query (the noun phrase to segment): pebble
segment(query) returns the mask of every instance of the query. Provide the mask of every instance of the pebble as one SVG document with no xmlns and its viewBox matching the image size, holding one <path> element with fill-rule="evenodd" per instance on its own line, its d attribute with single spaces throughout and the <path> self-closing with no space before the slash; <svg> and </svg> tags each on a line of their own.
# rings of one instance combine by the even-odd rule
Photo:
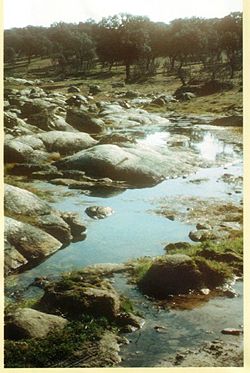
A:
<svg viewBox="0 0 250 373">
<path fill-rule="evenodd" d="M 207 295 L 211 292 L 210 291 L 208 288 L 204 288 L 200 290 L 201 293 L 205 295 Z"/>
</svg>

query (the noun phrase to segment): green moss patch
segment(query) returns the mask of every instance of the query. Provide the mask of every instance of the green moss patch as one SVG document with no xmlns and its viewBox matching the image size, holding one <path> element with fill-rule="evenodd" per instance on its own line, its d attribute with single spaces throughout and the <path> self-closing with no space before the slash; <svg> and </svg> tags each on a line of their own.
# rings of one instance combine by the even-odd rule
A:
<svg viewBox="0 0 250 373">
<path fill-rule="evenodd" d="M 43 339 L 33 339 L 18 341 L 19 342 L 7 340 L 5 342 L 5 368 L 11 368 L 52 367 L 63 361 L 67 362 L 68 358 L 72 359 L 77 359 L 77 351 L 84 347 L 85 344 L 98 341 L 107 329 L 114 329 L 106 319 L 104 318 L 95 319 L 90 316 L 84 316 L 81 320 L 69 322 L 62 331 L 51 332 L 47 338 Z"/>
</svg>

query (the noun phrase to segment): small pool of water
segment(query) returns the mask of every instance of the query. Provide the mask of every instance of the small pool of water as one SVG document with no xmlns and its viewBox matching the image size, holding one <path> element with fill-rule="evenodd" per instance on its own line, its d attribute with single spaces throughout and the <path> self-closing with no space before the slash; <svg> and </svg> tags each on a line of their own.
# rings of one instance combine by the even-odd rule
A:
<svg viewBox="0 0 250 373">
<path fill-rule="evenodd" d="M 131 342 L 121 348 L 121 355 L 123 359 L 121 366 L 126 367 L 152 367 L 157 365 L 161 361 L 169 362 L 169 357 L 175 355 L 178 350 L 190 348 L 198 348 L 206 341 L 210 341 L 219 338 L 228 342 L 234 342 L 238 340 L 242 340 L 242 336 L 236 336 L 224 335 L 220 332 L 225 328 L 241 328 L 243 321 L 243 289 L 242 282 L 236 282 L 234 287 L 239 296 L 235 298 L 218 297 L 212 298 L 190 310 L 166 309 L 160 309 L 152 304 L 152 302 L 145 297 L 137 290 L 136 286 L 128 284 L 125 277 L 121 275 L 115 275 L 115 284 L 116 288 L 129 298 L 133 303 L 136 309 L 145 319 L 145 323 L 142 329 L 124 335 Z"/>
</svg>

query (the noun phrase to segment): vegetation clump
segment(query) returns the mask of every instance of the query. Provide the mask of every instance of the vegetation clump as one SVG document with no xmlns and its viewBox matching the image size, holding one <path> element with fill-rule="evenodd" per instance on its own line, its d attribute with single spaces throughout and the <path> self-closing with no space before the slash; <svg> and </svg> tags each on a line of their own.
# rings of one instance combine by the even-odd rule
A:
<svg viewBox="0 0 250 373">
<path fill-rule="evenodd" d="M 233 239 L 216 243 L 208 241 L 198 245 L 183 245 L 183 248 L 179 247 L 171 250 L 171 255 L 167 255 L 155 258 L 142 258 L 136 261 L 131 272 L 133 279 L 144 293 L 160 299 L 167 297 L 174 294 L 183 294 L 188 293 L 193 290 L 198 290 L 205 287 L 213 289 L 224 284 L 227 280 L 232 279 L 234 275 L 241 276 L 243 271 L 243 238 L 240 236 Z"/>
<path fill-rule="evenodd" d="M 107 329 L 114 330 L 116 329 L 104 318 L 99 318 L 95 319 L 89 315 L 85 315 L 79 320 L 75 321 L 71 321 L 60 331 L 52 331 L 46 338 L 40 339 L 28 339 L 17 341 L 5 340 L 5 368 L 15 368 L 48 367 L 56 366 L 56 364 L 74 356 L 77 360 L 77 351 L 82 348 L 86 343 L 98 341 Z"/>
</svg>

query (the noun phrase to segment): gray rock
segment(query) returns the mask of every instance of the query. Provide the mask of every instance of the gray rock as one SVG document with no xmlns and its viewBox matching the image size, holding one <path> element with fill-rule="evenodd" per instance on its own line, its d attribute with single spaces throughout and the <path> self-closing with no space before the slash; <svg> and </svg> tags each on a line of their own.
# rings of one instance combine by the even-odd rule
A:
<svg viewBox="0 0 250 373">
<path fill-rule="evenodd" d="M 183 101 L 188 101 L 196 97 L 196 95 L 194 93 L 190 92 L 184 92 L 179 99 Z"/>
<path fill-rule="evenodd" d="M 189 238 L 193 241 L 198 242 L 202 242 L 207 240 L 211 240 L 219 238 L 221 236 L 219 232 L 217 232 L 217 235 L 215 230 L 207 229 L 199 229 L 196 231 L 191 231 L 189 234 Z"/>
<path fill-rule="evenodd" d="M 69 212 L 63 212 L 61 216 L 66 223 L 70 226 L 71 232 L 72 235 L 74 239 L 79 239 L 80 237 L 84 238 L 83 234 L 86 230 L 86 227 L 82 219 L 81 220 L 79 216 L 77 213 Z"/>
<path fill-rule="evenodd" d="M 21 108 L 22 112 L 22 116 L 26 118 L 28 123 L 35 126 L 41 130 L 49 131 L 51 130 L 74 131 L 74 130 L 65 120 L 62 115 L 65 112 L 63 107 L 65 103 L 63 100 L 49 99 L 32 99 L 34 100 L 29 99 L 23 104 Z"/>
<path fill-rule="evenodd" d="M 81 92 L 79 88 L 75 86 L 72 86 L 68 88 L 68 93 L 80 93 Z"/>
<path fill-rule="evenodd" d="M 10 244 L 10 242 L 5 239 L 4 242 L 4 275 L 6 276 L 10 274 L 11 272 L 28 263 L 28 261 L 14 246 Z"/>
<path fill-rule="evenodd" d="M 46 149 L 44 145 L 42 140 L 40 140 L 39 135 L 25 135 L 23 136 L 19 136 L 17 140 L 22 143 L 29 146 L 34 150 L 40 150 L 45 151 Z"/>
<path fill-rule="evenodd" d="M 177 242 L 175 243 L 169 243 L 169 244 L 165 246 L 164 250 L 168 251 L 180 249 L 185 249 L 183 250 L 190 248 L 192 245 L 190 243 L 186 242 Z"/>
<path fill-rule="evenodd" d="M 210 225 L 207 223 L 197 223 L 196 228 L 198 230 L 202 230 L 200 229 L 204 230 L 208 230 L 212 229 L 211 225 Z"/>
<path fill-rule="evenodd" d="M 178 159 L 178 157 L 172 153 L 167 156 L 159 153 L 151 149 L 142 147 L 138 148 L 133 147 L 123 148 L 113 145 L 106 144 L 104 145 L 97 145 L 91 148 L 77 153 L 54 163 L 59 169 L 72 169 L 85 171 L 87 175 L 98 177 L 108 177 L 114 180 L 122 180 L 134 185 L 151 185 L 156 183 L 163 179 L 164 175 L 167 176 L 174 172 L 176 174 L 184 170 L 188 170 L 188 166 L 183 159 Z"/>
<path fill-rule="evenodd" d="M 6 241 L 18 251 L 28 262 L 39 259 L 40 260 L 53 253 L 59 249 L 62 245 L 59 241 L 44 231 L 29 224 L 23 223 L 11 218 L 5 217 L 5 237 Z M 8 257 L 8 250 L 6 251 L 5 260 L 10 264 L 10 257 Z M 11 270 L 16 268 L 16 263 L 14 262 L 12 268 L 10 265 L 8 266 Z M 7 245 L 7 249 L 8 249 L 9 245 Z"/>
<path fill-rule="evenodd" d="M 82 132 L 93 133 L 98 133 L 102 131 L 104 122 L 100 119 L 93 118 L 86 110 L 75 108 L 71 108 L 67 110 L 67 112 L 66 121 L 72 126 L 76 129 Z"/>
<path fill-rule="evenodd" d="M 39 81 L 37 79 L 36 81 L 24 79 L 22 78 L 6 77 L 5 80 L 11 83 L 14 83 L 19 85 L 20 84 L 29 85 L 33 86 L 36 82 L 37 85 Z"/>
<path fill-rule="evenodd" d="M 142 318 L 133 314 L 134 313 L 128 312 L 130 313 L 123 312 L 119 314 L 117 318 L 117 323 L 118 321 L 119 325 L 124 326 L 130 325 L 137 329 L 141 329 L 145 323 L 145 320 Z"/>
<path fill-rule="evenodd" d="M 151 101 L 151 104 L 159 106 L 164 106 L 166 103 L 164 99 L 160 97 L 157 98 Z"/>
<path fill-rule="evenodd" d="M 87 133 L 69 132 L 66 133 L 62 131 L 50 131 L 50 132 L 39 134 L 38 137 L 42 142 L 45 146 L 48 152 L 58 152 L 62 155 L 69 155 L 77 152 L 84 149 L 94 146 L 97 142 Z"/>
<path fill-rule="evenodd" d="M 135 91 L 129 90 L 125 93 L 124 97 L 130 99 L 137 98 L 139 95 L 139 93 Z"/>
<path fill-rule="evenodd" d="M 34 138 L 30 138 L 30 141 L 25 141 L 21 136 L 21 140 L 19 137 L 16 139 L 14 138 L 10 139 L 6 139 L 4 145 L 4 159 L 5 163 L 21 163 L 38 162 L 42 162 L 48 160 L 49 154 L 42 150 L 33 149 L 31 146 L 33 139 Z M 33 144 L 36 148 L 37 142 L 35 146 L 35 140 Z M 28 142 L 31 144 L 29 146 Z M 41 148 L 44 146 L 42 144 Z"/>
<path fill-rule="evenodd" d="M 16 136 L 33 134 L 38 132 L 38 128 L 27 123 L 23 120 L 17 117 L 18 116 L 14 113 L 9 111 L 4 113 L 4 130 L 6 134 L 12 134 Z"/>
<path fill-rule="evenodd" d="M 33 99 L 27 100 L 21 108 L 22 113 L 24 117 L 29 117 L 32 115 L 42 113 L 46 110 L 46 111 L 50 112 L 54 112 L 55 108 L 56 110 L 56 105 L 52 104 L 44 99 L 37 98 L 39 99 Z"/>
<path fill-rule="evenodd" d="M 70 227 L 61 217 L 59 212 L 51 207 L 49 204 L 43 201 L 38 197 L 34 194 L 30 192 L 20 188 L 5 184 L 4 200 L 5 214 L 9 216 L 14 217 L 19 220 L 30 223 L 43 230 L 59 240 L 60 242 L 64 243 L 68 243 L 71 239 L 71 231 Z"/>
<path fill-rule="evenodd" d="M 32 148 L 30 146 L 18 141 L 19 140 L 11 139 L 13 140 L 9 140 L 5 141 L 4 146 L 4 159 L 5 163 L 21 163 L 31 161 L 33 157 L 34 152 Z"/>
<path fill-rule="evenodd" d="M 28 191 L 11 185 L 5 184 L 4 189 L 4 206 L 6 214 L 17 215 L 21 216 L 23 215 L 27 216 L 44 215 L 49 214 L 55 211 L 48 203 L 43 201 L 33 193 Z"/>
<path fill-rule="evenodd" d="M 43 230 L 48 233 L 54 237 L 59 241 L 62 243 L 66 244 L 70 242 L 72 238 L 71 231 L 71 230 L 68 224 L 59 216 L 55 214 L 48 214 L 50 215 L 45 215 L 39 216 L 36 218 L 35 225 L 39 227 Z"/>
<path fill-rule="evenodd" d="M 114 144 L 116 145 L 129 143 L 133 143 L 135 142 L 132 138 L 131 136 L 121 134 L 117 133 L 114 133 L 107 135 L 101 138 L 101 139 L 99 142 L 100 146 L 102 144 Z"/>
<path fill-rule="evenodd" d="M 91 95 L 95 95 L 101 92 L 102 92 L 102 91 L 99 85 L 90 85 L 89 88 L 89 94 Z"/>
<path fill-rule="evenodd" d="M 5 318 L 5 338 L 17 340 L 21 339 L 32 338 L 44 338 L 52 331 L 63 329 L 67 323 L 67 320 L 61 317 L 54 315 L 43 313 L 38 311 L 34 309 L 26 308 L 18 308 L 13 312 L 8 314 Z"/>
<path fill-rule="evenodd" d="M 144 125 L 155 125 L 156 122 L 158 125 L 167 126 L 170 124 L 169 120 L 158 115 L 150 113 L 145 110 L 137 108 L 132 108 L 128 109 L 123 107 L 117 103 L 101 103 L 100 108 L 100 114 L 104 121 L 108 124 L 112 124 L 112 127 L 117 128 L 115 127 L 121 128 L 138 126 L 139 124 Z"/>
<path fill-rule="evenodd" d="M 87 215 L 94 219 L 102 219 L 112 215 L 114 212 L 114 211 L 111 207 L 95 206 L 91 206 L 87 208 L 86 207 L 85 211 Z"/>
<path fill-rule="evenodd" d="M 5 110 L 10 108 L 10 102 L 8 100 L 4 100 L 3 107 L 4 105 L 4 110 Z"/>
<path fill-rule="evenodd" d="M 68 99 L 66 100 L 66 104 L 70 106 L 75 106 L 80 107 L 82 105 L 86 105 L 88 104 L 88 100 L 84 96 L 80 95 L 76 95 L 72 96 Z"/>
</svg>

